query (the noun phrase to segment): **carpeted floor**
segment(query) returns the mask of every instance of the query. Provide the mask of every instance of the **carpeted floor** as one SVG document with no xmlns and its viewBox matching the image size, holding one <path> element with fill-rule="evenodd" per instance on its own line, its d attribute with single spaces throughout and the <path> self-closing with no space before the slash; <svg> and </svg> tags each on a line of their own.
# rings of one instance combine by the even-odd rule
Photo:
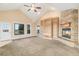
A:
<svg viewBox="0 0 79 59">
<path fill-rule="evenodd" d="M 75 56 L 79 55 L 79 49 L 69 47 L 60 42 L 56 40 L 49 40 L 35 37 L 31 37 L 33 38 L 29 38 L 18 40 L 16 40 L 12 42 L 11 43 L 4 46 L 0 48 L 0 55 L 3 56 L 73 56 L 71 55 Z"/>
</svg>

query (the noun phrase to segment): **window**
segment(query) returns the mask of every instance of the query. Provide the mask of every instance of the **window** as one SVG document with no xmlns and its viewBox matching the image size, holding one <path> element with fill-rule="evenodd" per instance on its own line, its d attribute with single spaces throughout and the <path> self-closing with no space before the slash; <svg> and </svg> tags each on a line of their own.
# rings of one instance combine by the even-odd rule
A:
<svg viewBox="0 0 79 59">
<path fill-rule="evenodd" d="M 30 34 L 30 25 L 28 23 L 27 28 L 27 34 Z"/>
<path fill-rule="evenodd" d="M 14 33 L 15 35 L 19 35 L 24 34 L 24 24 L 14 24 Z"/>
<path fill-rule="evenodd" d="M 3 23 L 2 25 L 1 23 L 1 27 L 3 31 L 4 32 L 9 32 L 9 24 L 5 23 Z"/>
<path fill-rule="evenodd" d="M 40 32 L 40 27 L 41 26 L 37 25 L 37 34 L 41 33 Z"/>
</svg>

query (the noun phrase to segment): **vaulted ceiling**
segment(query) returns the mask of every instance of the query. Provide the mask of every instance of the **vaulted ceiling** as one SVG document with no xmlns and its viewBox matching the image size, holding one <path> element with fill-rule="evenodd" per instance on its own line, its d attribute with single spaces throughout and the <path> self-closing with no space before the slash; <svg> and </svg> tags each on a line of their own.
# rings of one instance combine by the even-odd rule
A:
<svg viewBox="0 0 79 59">
<path fill-rule="evenodd" d="M 37 3 L 34 5 L 39 6 L 43 9 L 39 10 L 37 11 L 39 12 L 28 11 L 30 12 L 26 11 L 30 8 L 24 6 L 24 4 L 29 5 L 33 4 L 31 3 L 0 3 L 0 11 L 13 10 L 14 10 L 18 9 L 22 11 L 25 15 L 34 20 L 37 20 L 46 13 L 50 11 L 55 12 L 59 12 L 63 10 L 74 8 L 77 8 L 79 5 L 78 3 Z"/>
</svg>

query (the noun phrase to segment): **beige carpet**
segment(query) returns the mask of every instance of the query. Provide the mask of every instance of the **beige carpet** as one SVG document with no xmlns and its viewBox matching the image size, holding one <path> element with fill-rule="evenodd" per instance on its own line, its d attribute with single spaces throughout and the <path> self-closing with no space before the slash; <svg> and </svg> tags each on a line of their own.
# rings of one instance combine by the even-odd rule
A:
<svg viewBox="0 0 79 59">
<path fill-rule="evenodd" d="M 0 48 L 0 55 L 3 56 L 47 56 L 45 55 L 50 56 L 61 56 L 59 55 L 63 56 L 66 55 L 64 56 L 68 56 L 72 55 L 70 56 L 75 55 L 73 56 L 78 55 L 79 55 L 79 49 L 69 47 L 65 45 L 58 41 L 54 40 L 49 40 L 35 37 L 31 37 L 33 38 L 29 38 L 18 40 L 16 40 L 11 43 L 4 46 Z"/>
</svg>

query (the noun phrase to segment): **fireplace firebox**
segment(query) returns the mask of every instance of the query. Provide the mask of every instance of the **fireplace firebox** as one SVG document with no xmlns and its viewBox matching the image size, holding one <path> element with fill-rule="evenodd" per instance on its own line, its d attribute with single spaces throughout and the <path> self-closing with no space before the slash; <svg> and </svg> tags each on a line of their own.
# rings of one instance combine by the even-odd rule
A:
<svg viewBox="0 0 79 59">
<path fill-rule="evenodd" d="M 63 28 L 62 31 L 62 37 L 64 37 L 70 39 L 71 37 L 71 28 Z"/>
</svg>

